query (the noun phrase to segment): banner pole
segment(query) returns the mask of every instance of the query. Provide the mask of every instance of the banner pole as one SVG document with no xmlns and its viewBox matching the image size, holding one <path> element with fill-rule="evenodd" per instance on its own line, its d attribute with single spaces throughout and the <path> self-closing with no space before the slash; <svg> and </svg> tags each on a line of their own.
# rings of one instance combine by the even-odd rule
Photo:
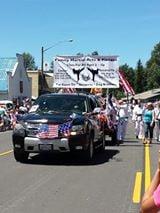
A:
<svg viewBox="0 0 160 213">
<path fill-rule="evenodd" d="M 127 91 L 127 105 L 129 105 L 129 95 Z"/>
<path fill-rule="evenodd" d="M 109 88 L 107 88 L 106 93 L 106 109 L 107 111 L 108 104 L 108 100 L 109 92 Z"/>
</svg>

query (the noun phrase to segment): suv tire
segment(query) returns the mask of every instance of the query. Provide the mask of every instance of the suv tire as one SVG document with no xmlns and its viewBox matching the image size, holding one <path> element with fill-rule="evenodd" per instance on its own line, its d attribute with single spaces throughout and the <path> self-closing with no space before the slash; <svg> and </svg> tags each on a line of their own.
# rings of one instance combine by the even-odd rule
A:
<svg viewBox="0 0 160 213">
<path fill-rule="evenodd" d="M 21 162 L 27 162 L 29 154 L 28 152 L 27 154 L 27 152 L 14 149 L 14 157 L 16 161 Z"/>
<path fill-rule="evenodd" d="M 103 134 L 101 142 L 101 145 L 99 149 L 100 152 L 104 152 L 105 150 L 106 141 L 105 140 L 105 134 Z"/>
<path fill-rule="evenodd" d="M 112 145 L 117 145 L 118 140 L 117 139 L 117 130 L 116 128 L 113 132 L 111 137 L 111 141 Z"/>
</svg>

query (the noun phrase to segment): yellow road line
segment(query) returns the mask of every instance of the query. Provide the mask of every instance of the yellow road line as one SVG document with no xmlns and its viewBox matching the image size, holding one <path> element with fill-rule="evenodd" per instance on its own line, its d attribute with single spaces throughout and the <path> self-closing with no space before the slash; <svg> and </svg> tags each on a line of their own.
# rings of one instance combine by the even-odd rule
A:
<svg viewBox="0 0 160 213">
<path fill-rule="evenodd" d="M 133 195 L 132 199 L 133 203 L 140 203 L 141 196 L 141 192 L 142 178 L 142 172 L 136 172 L 135 183 L 134 188 Z"/>
<path fill-rule="evenodd" d="M 145 144 L 145 192 L 149 186 L 151 182 L 151 176 L 150 161 L 150 152 L 149 145 L 147 144 Z"/>
<path fill-rule="evenodd" d="M 0 153 L 0 156 L 3 156 L 9 154 L 13 152 L 13 150 L 10 150 L 2 153 Z"/>
</svg>

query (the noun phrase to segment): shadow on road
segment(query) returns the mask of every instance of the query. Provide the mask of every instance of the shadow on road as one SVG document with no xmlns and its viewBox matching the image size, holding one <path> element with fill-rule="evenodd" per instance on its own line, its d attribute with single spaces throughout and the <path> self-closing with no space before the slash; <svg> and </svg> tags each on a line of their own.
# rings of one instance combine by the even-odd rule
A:
<svg viewBox="0 0 160 213">
<path fill-rule="evenodd" d="M 121 145 L 122 146 L 134 146 L 135 147 L 144 146 L 144 145 L 141 140 L 128 140 L 124 141 Z"/>
<path fill-rule="evenodd" d="M 68 153 L 49 154 L 39 154 L 31 156 L 27 162 L 27 164 L 46 165 L 64 165 L 68 166 L 77 165 L 78 166 L 82 165 L 86 166 L 91 165 L 97 165 L 102 164 L 107 162 L 111 159 L 117 154 L 119 153 L 119 150 L 113 149 L 106 150 L 108 149 L 106 149 L 104 153 L 95 153 L 94 157 L 93 158 L 90 162 L 85 162 L 82 155 L 79 153 L 74 154 Z"/>
</svg>

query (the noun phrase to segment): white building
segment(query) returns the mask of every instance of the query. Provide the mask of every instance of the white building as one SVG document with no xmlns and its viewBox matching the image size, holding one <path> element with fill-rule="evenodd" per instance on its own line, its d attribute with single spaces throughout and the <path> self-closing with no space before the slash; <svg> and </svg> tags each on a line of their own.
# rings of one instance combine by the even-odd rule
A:
<svg viewBox="0 0 160 213">
<path fill-rule="evenodd" d="M 27 72 L 25 69 L 23 60 L 23 56 L 17 53 L 15 58 L 0 58 L 0 99 L 10 99 L 8 100 L 18 99 L 22 100 L 24 97 L 28 97 L 31 98 L 31 85 L 32 83 L 30 78 L 28 77 Z"/>
</svg>

